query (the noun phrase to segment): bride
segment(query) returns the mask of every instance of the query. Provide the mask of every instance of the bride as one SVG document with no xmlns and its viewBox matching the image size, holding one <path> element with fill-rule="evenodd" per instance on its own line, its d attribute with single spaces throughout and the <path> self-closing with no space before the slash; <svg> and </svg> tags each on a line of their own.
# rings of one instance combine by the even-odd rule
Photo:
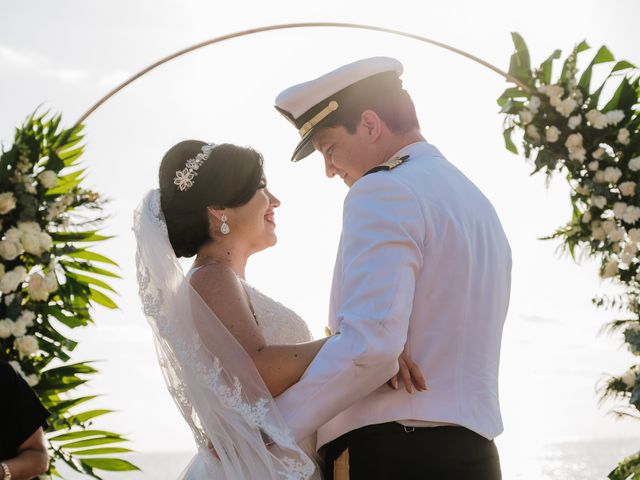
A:
<svg viewBox="0 0 640 480">
<path fill-rule="evenodd" d="M 194 435 L 198 452 L 182 475 L 182 479 L 320 479 L 315 459 L 315 439 L 311 438 L 297 445 L 283 421 L 273 399 L 298 381 L 327 339 L 313 340 L 306 324 L 295 313 L 256 290 L 245 279 L 245 268 L 249 256 L 276 244 L 274 211 L 281 203 L 266 187 L 262 156 L 253 149 L 227 144 L 216 145 L 191 140 L 178 143 L 167 152 L 161 162 L 159 176 L 160 189 L 148 192 L 134 213 L 134 230 L 137 242 L 136 262 L 143 309 L 153 331 L 157 354 L 168 389 Z M 177 258 L 196 256 L 191 269 L 185 276 Z M 410 377 L 407 370 L 402 372 L 406 384 L 423 382 L 421 378 Z"/>
</svg>

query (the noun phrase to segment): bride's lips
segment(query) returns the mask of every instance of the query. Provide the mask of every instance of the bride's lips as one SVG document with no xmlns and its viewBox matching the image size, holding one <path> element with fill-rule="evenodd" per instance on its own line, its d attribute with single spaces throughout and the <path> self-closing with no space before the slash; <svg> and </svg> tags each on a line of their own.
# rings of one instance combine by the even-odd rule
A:
<svg viewBox="0 0 640 480">
<path fill-rule="evenodd" d="M 269 211 L 264 217 L 267 222 L 272 224 L 275 225 L 274 217 L 274 213 L 273 211 Z"/>
</svg>

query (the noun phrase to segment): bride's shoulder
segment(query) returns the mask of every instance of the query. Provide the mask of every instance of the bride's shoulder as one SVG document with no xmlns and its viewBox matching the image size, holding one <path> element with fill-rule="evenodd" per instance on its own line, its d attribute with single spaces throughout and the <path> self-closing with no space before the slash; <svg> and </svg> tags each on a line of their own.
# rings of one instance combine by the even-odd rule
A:
<svg viewBox="0 0 640 480">
<path fill-rule="evenodd" d="M 233 270 L 220 262 L 213 262 L 194 268 L 189 278 L 190 285 L 200 293 L 206 292 L 210 294 L 217 292 L 221 293 L 239 289 L 240 285 L 237 277 Z"/>
</svg>

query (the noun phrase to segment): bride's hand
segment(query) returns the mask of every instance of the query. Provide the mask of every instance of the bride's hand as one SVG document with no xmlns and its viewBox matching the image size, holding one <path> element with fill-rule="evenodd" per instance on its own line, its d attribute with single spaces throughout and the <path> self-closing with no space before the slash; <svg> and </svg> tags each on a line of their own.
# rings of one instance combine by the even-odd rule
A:
<svg viewBox="0 0 640 480">
<path fill-rule="evenodd" d="M 419 366 L 412 360 L 408 353 L 404 350 L 398 359 L 399 365 L 399 372 L 391 378 L 387 383 L 391 388 L 398 389 L 398 376 L 402 379 L 404 386 L 408 393 L 412 393 L 412 384 L 418 392 L 428 390 L 428 387 Z"/>
</svg>

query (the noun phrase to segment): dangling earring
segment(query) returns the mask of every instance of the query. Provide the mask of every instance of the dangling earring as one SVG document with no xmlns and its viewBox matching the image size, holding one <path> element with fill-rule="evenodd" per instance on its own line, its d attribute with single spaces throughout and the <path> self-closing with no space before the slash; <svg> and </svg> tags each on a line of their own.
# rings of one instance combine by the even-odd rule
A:
<svg viewBox="0 0 640 480">
<path fill-rule="evenodd" d="M 226 235 L 230 233 L 230 229 L 228 224 L 225 222 L 228 220 L 227 216 L 223 214 L 221 217 L 222 224 L 220 228 L 221 233 L 224 235 Z"/>
</svg>

